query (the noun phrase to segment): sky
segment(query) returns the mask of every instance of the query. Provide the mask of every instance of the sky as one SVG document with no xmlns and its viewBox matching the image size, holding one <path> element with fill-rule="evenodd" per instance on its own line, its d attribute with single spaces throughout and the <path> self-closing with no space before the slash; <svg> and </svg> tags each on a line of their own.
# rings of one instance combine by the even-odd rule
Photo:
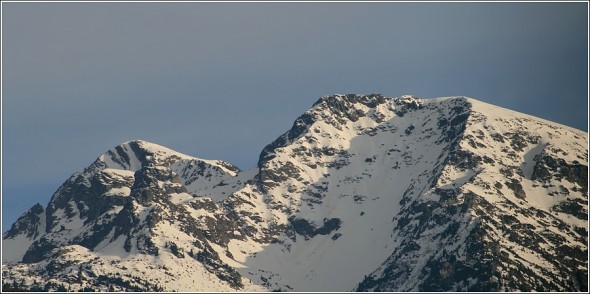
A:
<svg viewBox="0 0 590 294">
<path fill-rule="evenodd" d="M 321 96 L 339 93 L 382 94 L 390 98 L 408 94 L 424 98 L 448 96 L 465 96 L 588 131 L 588 3 L 10 3 L 2 2 L 2 232 L 6 231 L 19 215 L 36 203 L 46 206 L 52 195 L 69 176 L 91 164 L 100 154 L 121 143 L 136 139 L 147 140 L 199 158 L 225 160 L 243 169 L 254 168 L 262 148 L 290 128 L 296 118 L 304 112 Z"/>
</svg>

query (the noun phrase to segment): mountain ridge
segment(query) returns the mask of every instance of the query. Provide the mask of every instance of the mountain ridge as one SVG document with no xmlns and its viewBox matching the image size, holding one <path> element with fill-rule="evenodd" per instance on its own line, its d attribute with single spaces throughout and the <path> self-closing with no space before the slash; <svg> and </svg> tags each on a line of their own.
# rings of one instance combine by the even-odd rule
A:
<svg viewBox="0 0 590 294">
<path fill-rule="evenodd" d="M 379 94 L 364 95 L 348 94 L 321 97 L 284 133 L 262 150 L 256 167 L 245 172 L 224 161 L 199 159 L 141 140 L 128 141 L 105 152 L 85 170 L 74 174 L 56 191 L 46 209 L 38 204 L 24 214 L 3 237 L 3 284 L 32 288 L 46 279 L 54 283 L 48 288 L 65 287 L 130 290 L 247 291 L 274 290 L 297 291 L 449 291 L 565 290 L 582 291 L 587 288 L 587 257 L 587 133 L 461 96 L 423 99 L 408 95 L 390 99 Z M 143 272 L 145 279 L 135 276 L 130 268 Z M 371 253 L 359 254 L 359 248 L 370 248 Z M 554 256 L 567 260 L 560 262 L 550 261 Z M 161 277 L 156 274 L 163 271 L 170 274 Z"/>
</svg>

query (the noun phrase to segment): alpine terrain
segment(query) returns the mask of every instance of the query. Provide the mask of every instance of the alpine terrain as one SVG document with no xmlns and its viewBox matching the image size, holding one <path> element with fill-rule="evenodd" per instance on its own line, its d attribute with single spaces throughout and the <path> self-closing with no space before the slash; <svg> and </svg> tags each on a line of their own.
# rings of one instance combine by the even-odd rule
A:
<svg viewBox="0 0 590 294">
<path fill-rule="evenodd" d="M 387 98 L 379 94 L 324 96 L 294 122 L 293 127 L 262 150 L 256 167 L 245 172 L 224 161 L 198 159 L 146 141 L 128 141 L 102 154 L 84 170 L 73 174 L 53 195 L 47 206 L 37 204 L 25 212 L 2 237 L 2 290 L 205 291 L 588 291 L 588 133 L 465 97 L 422 99 L 411 96 Z"/>
</svg>

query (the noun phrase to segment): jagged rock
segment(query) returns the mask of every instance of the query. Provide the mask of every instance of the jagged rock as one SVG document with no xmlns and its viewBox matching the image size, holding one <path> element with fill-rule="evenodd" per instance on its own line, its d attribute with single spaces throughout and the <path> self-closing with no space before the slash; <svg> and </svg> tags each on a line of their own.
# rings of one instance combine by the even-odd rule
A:
<svg viewBox="0 0 590 294">
<path fill-rule="evenodd" d="M 29 238 L 36 238 L 39 234 L 39 227 L 42 215 L 44 209 L 41 204 L 37 203 L 21 216 L 11 227 L 4 237 L 5 238 L 13 238 L 20 234 L 24 234 Z"/>
</svg>

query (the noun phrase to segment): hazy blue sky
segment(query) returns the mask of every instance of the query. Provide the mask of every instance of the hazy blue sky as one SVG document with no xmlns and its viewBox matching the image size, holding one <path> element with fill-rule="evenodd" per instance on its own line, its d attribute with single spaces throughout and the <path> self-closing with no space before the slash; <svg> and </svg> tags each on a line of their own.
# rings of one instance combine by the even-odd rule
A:
<svg viewBox="0 0 590 294">
<path fill-rule="evenodd" d="M 73 173 L 89 165 L 100 154 L 122 142 L 134 139 L 148 140 L 197 157 L 226 160 L 244 169 L 254 167 L 262 148 L 289 128 L 295 119 L 321 96 L 336 93 L 380 93 L 392 97 L 408 94 L 429 98 L 441 96 L 464 95 L 578 128 L 587 131 L 588 88 L 587 3 L 290 3 L 257 4 L 251 3 L 2 3 L 3 103 L 2 213 L 3 231 L 23 212 L 37 202 L 46 205 L 54 191 Z"/>
</svg>

